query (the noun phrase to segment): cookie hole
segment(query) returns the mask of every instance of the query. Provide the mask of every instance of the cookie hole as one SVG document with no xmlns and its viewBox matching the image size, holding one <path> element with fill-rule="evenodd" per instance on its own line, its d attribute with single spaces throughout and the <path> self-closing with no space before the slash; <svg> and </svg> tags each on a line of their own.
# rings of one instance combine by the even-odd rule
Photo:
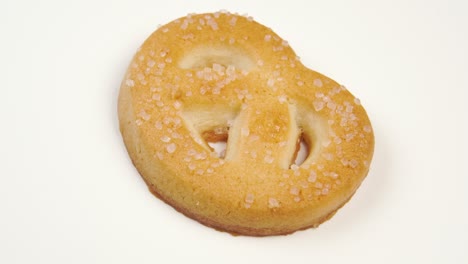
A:
<svg viewBox="0 0 468 264">
<path fill-rule="evenodd" d="M 232 125 L 238 114 L 238 110 L 224 105 L 212 105 L 208 106 L 204 105 L 191 105 L 191 107 L 185 107 L 183 112 L 180 114 L 186 126 L 189 130 L 191 136 L 196 144 L 198 144 L 207 151 L 211 151 L 213 156 L 217 156 L 221 158 L 227 159 L 230 152 L 236 147 L 230 146 L 228 148 L 228 137 L 236 139 L 228 134 L 234 131 L 228 128 Z"/>
<path fill-rule="evenodd" d="M 294 161 L 291 165 L 295 164 L 295 165 L 299 166 L 304 163 L 304 162 L 308 157 L 310 153 L 310 144 L 307 136 L 303 133 L 302 133 L 298 139 L 297 144 L 296 151 L 293 159 Z"/>
<path fill-rule="evenodd" d="M 183 69 L 198 69 L 207 67 L 211 67 L 215 64 L 221 65 L 227 68 L 229 66 L 233 66 L 237 69 L 241 70 L 250 71 L 255 65 L 252 59 L 248 55 L 241 51 L 235 48 L 231 47 L 208 47 L 204 46 L 202 47 L 194 48 L 179 61 L 179 67 Z"/>
<path fill-rule="evenodd" d="M 218 127 L 212 130 L 202 132 L 202 137 L 206 142 L 210 148 L 212 152 L 216 153 L 218 157 L 223 159 L 226 155 L 228 136 L 228 131 L 229 131 L 228 127 Z"/>
<path fill-rule="evenodd" d="M 224 159 L 226 155 L 227 141 L 227 140 L 225 141 L 211 142 L 207 142 L 210 147 L 211 147 L 213 152 L 216 153 L 219 158 Z"/>
</svg>

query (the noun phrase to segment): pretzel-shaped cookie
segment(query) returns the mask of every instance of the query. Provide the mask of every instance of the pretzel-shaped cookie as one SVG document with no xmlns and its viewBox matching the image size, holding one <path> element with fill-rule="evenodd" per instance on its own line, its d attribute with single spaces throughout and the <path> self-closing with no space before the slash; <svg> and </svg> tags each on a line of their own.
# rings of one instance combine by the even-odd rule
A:
<svg viewBox="0 0 468 264">
<path fill-rule="evenodd" d="M 132 61 L 121 87 L 119 98 L 119 115 L 121 130 L 130 157 L 152 192 L 184 214 L 208 226 L 238 234 L 259 236 L 285 234 L 310 227 L 315 227 L 330 217 L 349 200 L 367 174 L 373 153 L 374 141 L 371 125 L 365 111 L 356 98 L 342 86 L 325 76 L 303 66 L 287 43 L 269 29 L 255 22 L 250 18 L 227 13 L 187 15 L 157 29 L 142 45 Z M 302 164 L 293 164 L 301 138 L 308 144 L 309 154 Z M 207 142 L 227 140 L 226 155 L 218 155 Z"/>
</svg>

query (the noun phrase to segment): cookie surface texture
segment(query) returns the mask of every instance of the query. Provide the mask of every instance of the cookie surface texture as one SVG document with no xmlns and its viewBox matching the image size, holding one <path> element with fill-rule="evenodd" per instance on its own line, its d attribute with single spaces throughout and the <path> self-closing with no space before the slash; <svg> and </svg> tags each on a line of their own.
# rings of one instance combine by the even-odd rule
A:
<svg viewBox="0 0 468 264">
<path fill-rule="evenodd" d="M 368 116 L 358 100 L 343 86 L 323 75 L 305 67 L 288 44 L 271 30 L 249 18 L 227 13 L 212 13 L 186 16 L 161 27 L 152 34 L 137 51 L 123 80 L 119 96 L 118 109 L 121 133 L 132 161 L 153 193 L 182 213 L 208 226 L 235 234 L 258 236 L 286 234 L 318 225 L 329 218 L 350 199 L 368 173 L 374 147 L 374 136 Z M 301 164 L 294 164 L 300 140 L 308 146 L 308 155 Z M 208 143 L 227 140 L 226 153 L 216 153 Z"/>
</svg>

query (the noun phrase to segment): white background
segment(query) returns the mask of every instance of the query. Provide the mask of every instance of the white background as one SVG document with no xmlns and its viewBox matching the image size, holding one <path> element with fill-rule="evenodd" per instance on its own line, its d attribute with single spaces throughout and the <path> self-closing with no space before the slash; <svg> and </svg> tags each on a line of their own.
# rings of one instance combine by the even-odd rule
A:
<svg viewBox="0 0 468 264">
<path fill-rule="evenodd" d="M 468 263 L 468 169 L 468 106 L 468 10 L 466 1 L 159 1 L 7 1 L 0 4 L 0 263 L 354 263 Z M 306 65 L 346 85 L 364 104 L 373 123 L 376 140 L 375 154 L 370 173 L 352 200 L 330 220 L 317 229 L 298 232 L 289 236 L 263 238 L 237 237 L 210 229 L 187 218 L 152 196 L 130 162 L 119 133 L 116 104 L 120 81 L 135 50 L 156 27 L 191 12 L 217 11 L 221 9 L 252 15 L 258 21 L 272 28 L 290 43 Z"/>
</svg>

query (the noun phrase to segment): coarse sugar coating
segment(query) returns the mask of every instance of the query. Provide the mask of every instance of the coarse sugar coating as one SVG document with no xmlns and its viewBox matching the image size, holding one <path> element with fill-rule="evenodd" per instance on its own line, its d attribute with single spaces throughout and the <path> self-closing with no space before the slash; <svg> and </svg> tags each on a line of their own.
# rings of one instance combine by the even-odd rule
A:
<svg viewBox="0 0 468 264">
<path fill-rule="evenodd" d="M 206 225 L 236 234 L 260 236 L 286 234 L 318 225 L 329 218 L 350 199 L 367 174 L 373 153 L 374 141 L 372 127 L 362 104 L 346 88 L 327 77 L 303 66 L 289 44 L 268 28 L 257 23 L 252 18 L 223 12 L 204 14 L 193 14 L 178 19 L 157 29 L 137 51 L 122 82 L 118 108 L 121 132 L 130 157 L 152 192 L 184 214 Z M 294 163 L 300 141 L 304 141 L 310 151 L 301 164 Z M 215 152 L 208 142 L 226 141 L 226 150 L 222 153 Z"/>
</svg>

